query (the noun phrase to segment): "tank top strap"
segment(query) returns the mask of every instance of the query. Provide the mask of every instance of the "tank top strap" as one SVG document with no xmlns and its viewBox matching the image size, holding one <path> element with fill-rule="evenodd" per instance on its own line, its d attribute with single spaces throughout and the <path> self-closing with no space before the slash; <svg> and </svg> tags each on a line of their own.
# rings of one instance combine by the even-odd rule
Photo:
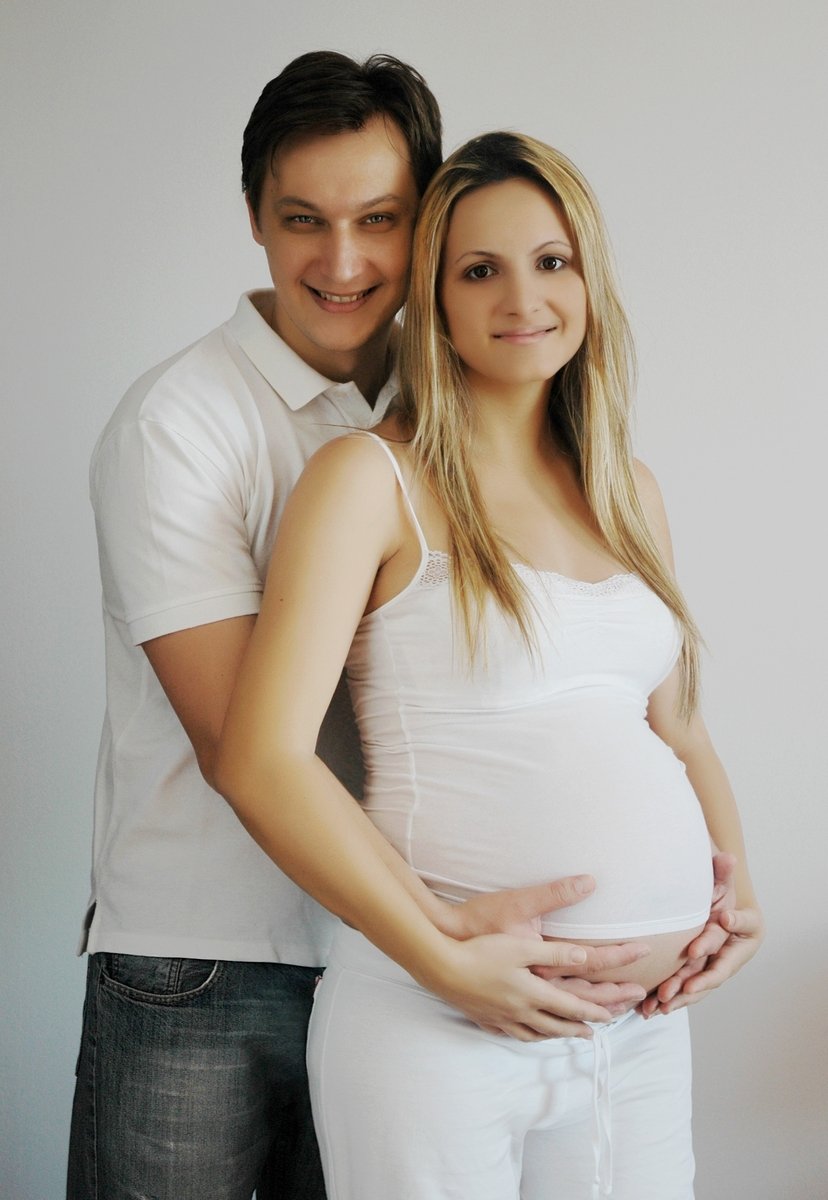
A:
<svg viewBox="0 0 828 1200">
<path fill-rule="evenodd" d="M 420 546 L 421 553 L 420 572 L 425 569 L 429 554 L 429 548 L 411 500 L 398 460 L 385 441 L 376 434 L 368 430 L 357 430 L 350 436 L 360 436 L 369 438 L 382 449 L 390 461 L 403 497 L 404 502 Z"/>
</svg>

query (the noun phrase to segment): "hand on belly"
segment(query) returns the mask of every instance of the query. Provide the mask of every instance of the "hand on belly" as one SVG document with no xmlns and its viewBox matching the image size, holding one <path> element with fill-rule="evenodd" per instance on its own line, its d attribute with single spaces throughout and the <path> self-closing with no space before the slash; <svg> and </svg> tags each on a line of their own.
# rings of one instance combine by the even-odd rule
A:
<svg viewBox="0 0 828 1200">
<path fill-rule="evenodd" d="M 674 974 L 686 960 L 686 948 L 704 926 L 698 926 L 691 929 L 631 938 L 627 942 L 646 944 L 650 953 L 629 966 L 607 969 L 588 976 L 593 983 L 605 981 L 635 983 L 645 988 L 648 993 L 655 989 L 659 984 Z M 604 939 L 583 939 L 578 942 L 585 946 L 599 946 L 617 943 Z M 545 937 L 544 940 L 561 940 L 573 943 L 577 940 Z"/>
</svg>

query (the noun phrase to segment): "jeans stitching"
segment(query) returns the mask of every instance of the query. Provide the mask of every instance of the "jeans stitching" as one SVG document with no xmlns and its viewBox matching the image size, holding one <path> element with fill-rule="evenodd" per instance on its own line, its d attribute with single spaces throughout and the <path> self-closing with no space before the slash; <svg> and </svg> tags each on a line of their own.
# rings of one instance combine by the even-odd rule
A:
<svg viewBox="0 0 828 1200">
<path fill-rule="evenodd" d="M 98 1133 L 97 1110 L 97 1093 L 98 1089 L 97 1066 L 98 1045 L 100 1033 L 100 993 L 102 977 L 102 971 L 98 968 L 95 993 L 95 1027 L 92 1051 L 91 1074 L 91 1122 L 92 1130 L 91 1169 L 94 1200 L 98 1200 L 99 1196 L 98 1175 Z"/>
<path fill-rule="evenodd" d="M 83 1109 L 77 1113 L 73 1137 L 84 1136 L 74 1142 L 68 1195 L 74 1200 L 107 1200 L 112 1188 L 135 1186 L 134 1195 L 186 1195 L 189 1200 L 201 1200 L 210 1195 L 211 1178 L 203 1177 L 204 1191 L 175 1175 L 176 1161 L 155 1166 L 151 1154 L 141 1156 L 133 1137 L 132 1124 L 110 1120 L 110 1103 L 134 1119 L 137 1132 L 143 1130 L 143 1114 L 157 1104 L 163 1117 L 167 1100 L 140 1081 L 136 1092 L 143 1104 L 117 1096 L 121 1074 L 110 1069 L 120 1061 L 119 1040 L 124 1039 L 126 1053 L 144 1050 L 149 1057 L 158 1050 L 150 1030 L 173 1028 L 178 1057 L 193 1079 L 199 1070 L 199 1057 L 188 1052 L 187 1042 L 195 1024 L 207 1023 L 213 1042 L 235 1035 L 257 1062 L 264 1033 L 263 1079 L 257 1070 L 238 1061 L 233 1067 L 244 1097 L 258 1097 L 262 1087 L 273 1101 L 263 1125 L 279 1134 L 273 1175 L 263 1175 L 262 1197 L 277 1198 L 283 1174 L 290 1177 L 296 1199 L 325 1200 L 314 1144 L 313 1163 L 304 1150 L 287 1172 L 285 1150 L 308 1144 L 310 1120 L 300 1068 L 304 1058 L 306 1021 L 315 969 L 269 964 L 221 963 L 221 983 L 210 997 L 194 1004 L 159 1009 L 147 1004 L 120 1003 L 120 994 L 109 985 L 104 967 L 112 965 L 104 953 L 90 958 L 84 1073 L 87 1084 Z M 239 1183 L 233 1163 L 238 1152 L 232 1141 L 220 1144 L 218 1170 L 227 1189 L 221 1195 L 238 1196 Z M 245 1142 L 244 1163 L 255 1172 L 261 1169 L 263 1141 Z M 141 1168 L 141 1158 L 156 1185 L 147 1187 L 132 1172 Z M 236 1122 L 244 1139 L 254 1126 L 247 1117 Z M 167 986 L 169 973 L 164 963 L 156 974 L 159 986 Z M 194 965 L 184 961 L 183 983 L 193 974 Z M 205 1170 L 204 1158 L 198 1151 L 194 1168 Z M 207 1096 L 205 1110 L 210 1118 L 217 1115 Z M 225 1123 L 221 1110 L 218 1115 L 220 1141 Z M 152 964 L 145 964 L 147 983 L 153 978 Z M 263 1025 L 263 1014 L 274 1014 L 274 1023 Z M 290 1020 L 280 1024 L 286 1005 Z M 135 982 L 142 982 L 141 972 L 132 972 Z M 163 1176 L 167 1190 L 155 1181 Z M 202 965 L 212 974 L 212 961 Z M 124 962 L 122 976 L 131 978 Z"/>
<path fill-rule="evenodd" d="M 147 992 L 116 980 L 109 976 L 102 970 L 100 975 L 103 987 L 137 1003 L 144 1003 L 161 1006 L 180 1006 L 193 999 L 199 998 L 214 987 L 221 975 L 222 962 L 216 961 L 206 980 L 196 988 L 183 992 L 163 993 Z"/>
<path fill-rule="evenodd" d="M 182 959 L 176 958 L 171 961 L 171 969 L 168 981 L 170 994 L 179 994 L 182 974 Z"/>
</svg>

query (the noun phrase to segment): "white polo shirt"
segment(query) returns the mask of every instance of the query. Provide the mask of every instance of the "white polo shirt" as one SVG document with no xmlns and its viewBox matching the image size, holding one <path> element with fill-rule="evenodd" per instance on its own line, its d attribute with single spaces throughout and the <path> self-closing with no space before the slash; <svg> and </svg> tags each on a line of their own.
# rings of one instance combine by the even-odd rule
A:
<svg viewBox="0 0 828 1200">
<path fill-rule="evenodd" d="M 152 638 L 223 619 L 258 613 L 273 536 L 288 496 L 310 455 L 323 443 L 353 427 L 368 428 L 382 418 L 397 387 L 389 379 L 372 410 L 353 383 L 335 384 L 314 371 L 276 335 L 260 314 L 273 293 L 243 295 L 234 317 L 202 340 L 141 378 L 127 393 L 104 430 L 93 453 L 89 480 L 99 543 L 106 656 L 107 704 L 96 781 L 91 897 L 79 950 L 320 966 L 325 961 L 333 919 L 282 874 L 245 831 L 229 806 L 202 778 L 191 745 L 140 644 Z M 350 789 L 359 794 L 361 781 L 357 737 L 344 686 L 338 693 L 320 739 L 320 753 Z"/>
</svg>

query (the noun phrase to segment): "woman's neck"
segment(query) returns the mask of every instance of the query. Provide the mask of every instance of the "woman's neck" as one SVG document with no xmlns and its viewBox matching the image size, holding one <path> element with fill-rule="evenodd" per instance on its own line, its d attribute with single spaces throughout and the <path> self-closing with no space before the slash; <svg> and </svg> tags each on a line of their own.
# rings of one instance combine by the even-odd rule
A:
<svg viewBox="0 0 828 1200">
<path fill-rule="evenodd" d="M 471 389 L 474 422 L 472 446 L 474 455 L 492 461 L 506 462 L 512 460 L 528 462 L 537 457 L 546 459 L 556 446 L 550 430 L 548 410 L 549 382 L 522 388 L 500 389 L 477 386 Z"/>
</svg>

